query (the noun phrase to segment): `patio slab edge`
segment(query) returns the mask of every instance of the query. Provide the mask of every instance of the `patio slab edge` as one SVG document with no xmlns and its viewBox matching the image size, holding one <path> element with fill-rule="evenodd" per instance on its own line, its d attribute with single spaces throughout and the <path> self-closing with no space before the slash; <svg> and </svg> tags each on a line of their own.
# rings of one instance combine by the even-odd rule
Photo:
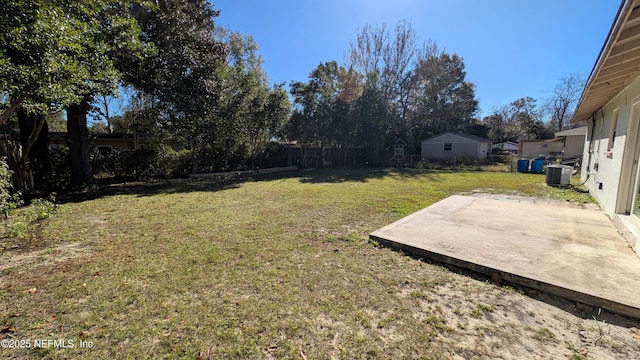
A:
<svg viewBox="0 0 640 360">
<path fill-rule="evenodd" d="M 399 250 L 409 254 L 431 260 L 436 263 L 448 265 L 482 274 L 492 278 L 498 278 L 507 282 L 519 285 L 551 294 L 588 305 L 604 309 L 617 314 L 633 318 L 640 319 L 640 308 L 630 305 L 614 301 L 601 297 L 574 290 L 569 288 L 546 282 L 527 277 L 492 267 L 486 266 L 452 256 L 443 254 L 400 242 L 392 240 L 379 236 L 375 232 L 370 234 L 370 239 L 375 241 L 381 245 L 395 250 Z"/>
<path fill-rule="evenodd" d="M 537 199 L 528 199 L 499 196 L 465 196 L 453 195 L 374 231 L 369 236 L 370 240 L 386 247 L 402 251 L 413 256 L 425 258 L 437 263 L 486 275 L 497 283 L 501 281 L 533 289 L 629 317 L 640 319 L 640 302 L 636 296 L 640 288 L 640 282 L 635 280 L 640 267 L 640 260 L 620 235 L 611 221 L 598 209 L 577 208 L 569 207 L 563 202 L 538 203 Z"/>
</svg>

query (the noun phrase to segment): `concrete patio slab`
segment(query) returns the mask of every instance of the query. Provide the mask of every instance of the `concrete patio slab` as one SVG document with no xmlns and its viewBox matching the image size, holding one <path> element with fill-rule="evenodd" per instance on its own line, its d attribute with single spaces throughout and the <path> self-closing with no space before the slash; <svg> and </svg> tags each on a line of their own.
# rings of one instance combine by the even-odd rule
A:
<svg viewBox="0 0 640 360">
<path fill-rule="evenodd" d="M 501 195 L 478 194 L 473 196 L 452 196 L 371 233 L 369 237 L 384 245 L 433 260 L 482 273 L 492 277 L 554 294 L 629 317 L 640 318 L 640 258 L 617 231 L 608 217 L 594 205 L 582 208 L 567 203 Z"/>
</svg>

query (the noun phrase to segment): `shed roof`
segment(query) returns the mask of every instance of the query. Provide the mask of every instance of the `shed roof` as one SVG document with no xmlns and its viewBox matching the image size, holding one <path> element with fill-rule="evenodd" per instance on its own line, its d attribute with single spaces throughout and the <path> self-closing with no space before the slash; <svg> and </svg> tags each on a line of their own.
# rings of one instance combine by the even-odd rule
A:
<svg viewBox="0 0 640 360">
<path fill-rule="evenodd" d="M 617 14 L 584 89 L 580 100 L 573 117 L 572 122 L 578 122 L 587 119 L 605 105 L 640 75 L 640 0 L 623 0 L 618 10 Z"/>
<path fill-rule="evenodd" d="M 523 143 L 546 143 L 559 142 L 564 140 L 564 139 L 560 137 L 556 137 L 551 139 L 547 139 L 527 140 L 519 140 L 518 144 Z"/>
<path fill-rule="evenodd" d="M 556 137 L 575 136 L 586 136 L 587 130 L 587 126 L 582 126 L 584 127 L 580 127 L 557 132 L 555 134 Z"/>
<path fill-rule="evenodd" d="M 485 138 L 469 134 L 462 133 L 456 132 L 444 132 L 426 139 L 421 142 L 424 142 L 429 141 L 443 135 L 449 134 L 466 138 L 476 141 L 481 142 L 487 142 L 492 143 L 492 140 Z"/>
<path fill-rule="evenodd" d="M 498 143 L 495 145 L 510 145 L 517 146 L 517 142 L 509 141 L 505 141 L 503 142 Z"/>
</svg>

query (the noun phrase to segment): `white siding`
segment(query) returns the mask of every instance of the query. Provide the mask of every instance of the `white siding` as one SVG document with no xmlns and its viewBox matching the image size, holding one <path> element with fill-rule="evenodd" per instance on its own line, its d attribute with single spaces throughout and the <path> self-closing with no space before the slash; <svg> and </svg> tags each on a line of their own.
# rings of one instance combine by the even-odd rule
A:
<svg viewBox="0 0 640 360">
<path fill-rule="evenodd" d="M 490 149 L 491 142 L 480 142 L 480 141 L 452 134 L 443 134 L 421 142 L 421 156 L 425 158 L 442 160 L 447 159 L 452 159 L 454 156 L 458 158 L 471 157 L 485 160 Z M 451 150 L 444 151 L 446 142 L 451 144 Z"/>
<path fill-rule="evenodd" d="M 520 153 L 520 157 L 530 159 L 548 155 L 551 153 L 562 153 L 563 149 L 563 141 L 521 141 L 522 149 Z"/>
<path fill-rule="evenodd" d="M 570 136 L 566 136 L 564 150 L 564 157 L 573 157 L 582 156 L 584 151 L 585 143 L 585 135 L 572 135 Z"/>
</svg>

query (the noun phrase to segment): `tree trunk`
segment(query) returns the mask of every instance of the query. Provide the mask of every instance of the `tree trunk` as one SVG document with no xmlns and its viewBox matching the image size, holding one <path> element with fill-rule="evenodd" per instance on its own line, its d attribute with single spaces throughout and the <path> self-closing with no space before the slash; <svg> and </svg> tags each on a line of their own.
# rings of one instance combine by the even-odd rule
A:
<svg viewBox="0 0 640 360">
<path fill-rule="evenodd" d="M 104 107 L 104 116 L 106 120 L 107 126 L 107 133 L 109 134 L 113 134 L 111 120 L 110 116 L 109 109 L 110 102 L 107 95 L 102 95 L 101 100 Z"/>
<path fill-rule="evenodd" d="M 87 125 L 87 114 L 89 107 L 87 97 L 78 104 L 67 107 L 67 136 L 66 140 L 69 147 L 69 161 L 71 177 L 70 184 L 70 189 L 80 189 L 85 188 L 92 183 L 91 167 L 89 153 L 89 131 Z"/>
<path fill-rule="evenodd" d="M 375 144 L 374 149 L 375 162 L 375 166 L 379 166 L 379 156 L 380 148 L 379 144 Z"/>
<path fill-rule="evenodd" d="M 341 166 L 346 167 L 347 167 L 347 156 L 348 148 L 345 144 L 344 149 L 343 165 Z"/>
<path fill-rule="evenodd" d="M 303 146 L 300 146 L 301 156 L 301 161 L 300 168 L 305 168 L 307 167 L 306 160 L 307 156 L 307 152 Z"/>
<path fill-rule="evenodd" d="M 24 99 L 27 96 L 23 95 L 12 101 L 7 108 L 0 112 L 0 124 L 5 124 L 13 113 L 17 111 L 22 104 Z M 34 84 L 29 87 L 25 93 L 26 94 L 33 92 L 37 86 Z"/>
<path fill-rule="evenodd" d="M 258 141 L 252 138 L 251 138 L 249 144 L 250 142 L 250 150 L 251 160 L 250 169 L 255 170 L 255 165 L 256 153 L 255 148 L 256 150 L 256 142 Z"/>
<path fill-rule="evenodd" d="M 51 170 L 50 165 L 48 148 L 49 144 L 48 137 L 48 126 L 44 115 L 29 115 L 20 109 L 17 114 L 21 137 L 21 143 L 22 149 L 16 174 L 18 182 L 16 187 L 25 194 L 33 191 L 42 184 L 47 172 Z"/>
<path fill-rule="evenodd" d="M 10 105 L 0 113 L 0 124 L 5 124 L 9 119 L 14 112 L 18 109 L 21 104 L 20 102 L 12 102 L 14 103 L 10 103 Z"/>
</svg>

